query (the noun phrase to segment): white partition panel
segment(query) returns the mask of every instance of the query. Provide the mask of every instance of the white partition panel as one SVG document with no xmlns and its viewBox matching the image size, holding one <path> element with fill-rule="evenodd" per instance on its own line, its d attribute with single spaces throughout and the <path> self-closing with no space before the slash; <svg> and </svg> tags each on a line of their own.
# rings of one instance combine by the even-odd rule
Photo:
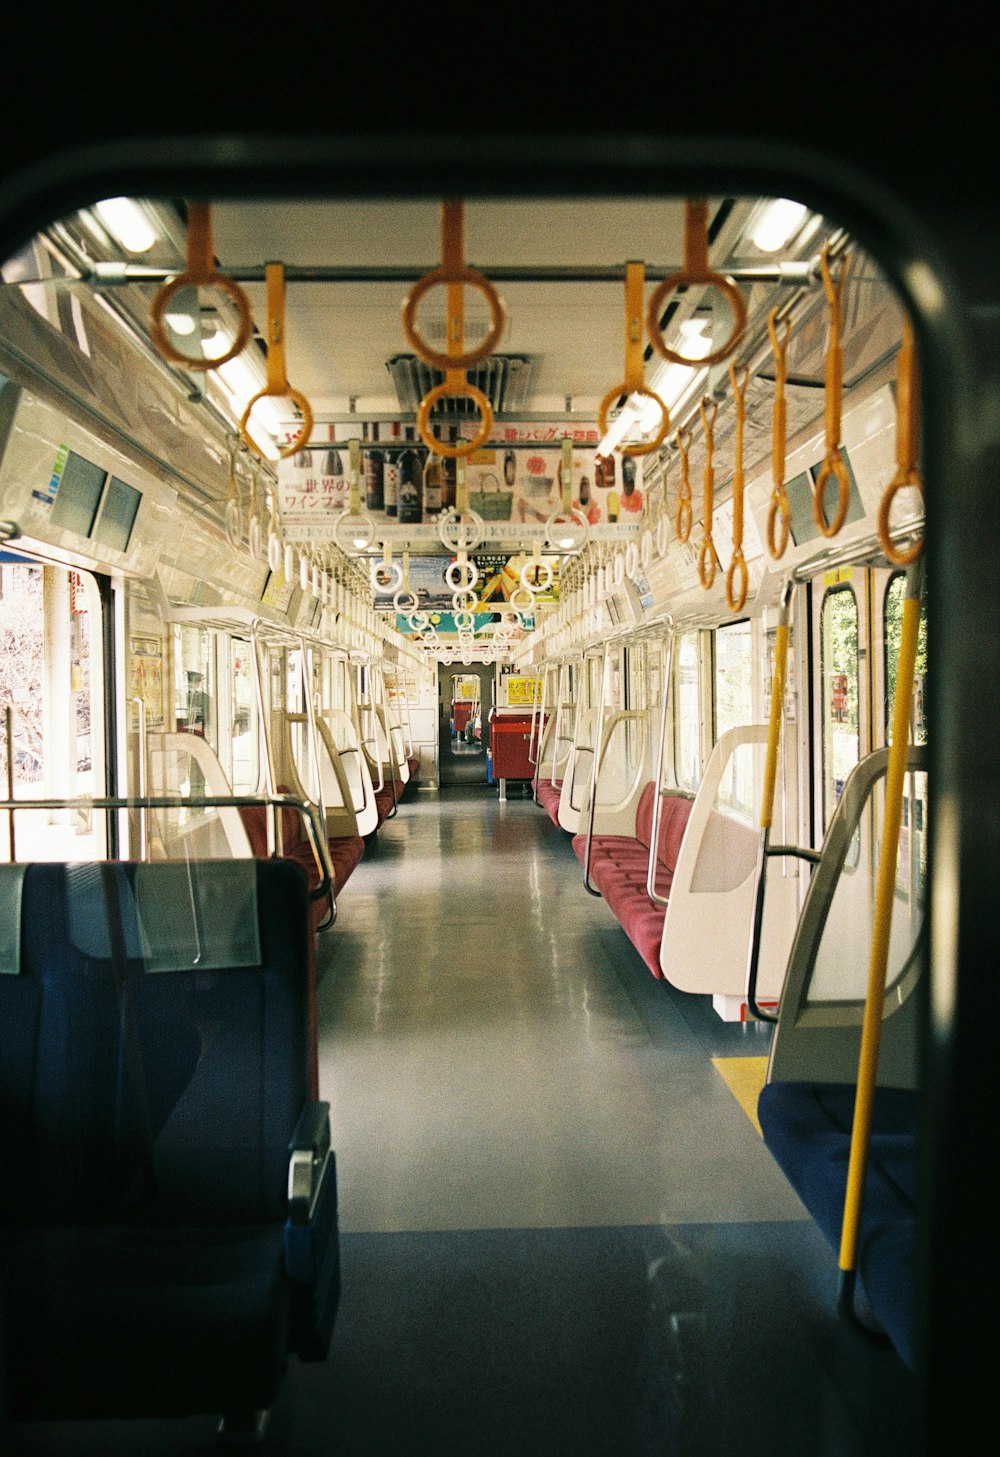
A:
<svg viewBox="0 0 1000 1457">
<path fill-rule="evenodd" d="M 667 906 L 659 962 L 665 978 L 681 990 L 724 998 L 744 997 L 749 943 L 752 928 L 761 800 L 768 725 L 752 725 L 729 730 L 716 743 L 697 793 L 679 855 Z M 804 870 L 796 860 L 771 861 L 767 879 L 757 989 L 758 1001 L 774 1001 L 779 995 L 799 912 Z M 781 826 L 780 776 L 775 798 L 774 825 Z"/>
</svg>

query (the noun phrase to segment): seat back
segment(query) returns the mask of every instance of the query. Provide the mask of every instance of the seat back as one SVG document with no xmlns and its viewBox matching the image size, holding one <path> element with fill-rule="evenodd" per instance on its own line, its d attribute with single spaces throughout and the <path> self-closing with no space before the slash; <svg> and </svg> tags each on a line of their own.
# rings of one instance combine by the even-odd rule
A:
<svg viewBox="0 0 1000 1457">
<path fill-rule="evenodd" d="M 37 864 L 0 868 L 5 882 L 20 874 L 20 944 L 0 979 L 0 1153 L 5 1171 L 0 1198 L 0 1223 L 10 1227 L 142 1222 L 184 1227 L 277 1222 L 284 1219 L 289 1139 L 308 1091 L 310 1075 L 309 943 L 305 885 L 297 868 L 279 861 L 217 861 L 190 863 Z"/>
</svg>

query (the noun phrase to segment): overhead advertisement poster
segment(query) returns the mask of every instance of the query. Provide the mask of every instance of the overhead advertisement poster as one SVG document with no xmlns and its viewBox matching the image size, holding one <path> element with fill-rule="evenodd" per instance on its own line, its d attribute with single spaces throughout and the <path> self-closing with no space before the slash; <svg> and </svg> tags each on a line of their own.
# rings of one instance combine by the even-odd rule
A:
<svg viewBox="0 0 1000 1457">
<path fill-rule="evenodd" d="M 641 520 L 644 501 L 641 458 L 596 454 L 599 435 L 596 425 L 559 423 L 498 425 L 491 440 L 467 457 L 468 506 L 486 521 L 522 525 L 543 524 L 562 507 L 560 476 L 562 438 L 570 429 L 574 440 L 572 467 L 572 504 L 593 525 Z M 377 525 L 405 525 L 432 521 L 455 504 L 456 474 L 454 461 L 431 454 L 411 425 L 359 423 L 349 432 L 362 439 L 362 508 Z M 341 439 L 303 448 L 278 463 L 279 512 L 284 529 L 294 531 L 295 539 L 331 539 L 337 517 L 347 509 L 349 493 L 348 427 L 339 426 Z M 470 437 L 475 426 L 463 425 L 460 432 Z"/>
</svg>

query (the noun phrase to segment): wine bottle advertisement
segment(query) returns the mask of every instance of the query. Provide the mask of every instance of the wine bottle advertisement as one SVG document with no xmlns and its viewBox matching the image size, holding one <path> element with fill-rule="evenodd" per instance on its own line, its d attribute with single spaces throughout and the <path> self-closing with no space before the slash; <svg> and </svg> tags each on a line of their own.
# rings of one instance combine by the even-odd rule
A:
<svg viewBox="0 0 1000 1457">
<path fill-rule="evenodd" d="M 500 425 L 495 438 L 466 457 L 468 507 L 487 521 L 522 525 L 543 524 L 562 507 L 561 444 L 566 424 Z M 411 424 L 361 421 L 351 432 L 363 442 L 359 505 L 377 525 L 431 522 L 456 506 L 456 461 L 430 451 Z M 307 446 L 277 463 L 278 510 L 284 527 L 308 528 L 308 536 L 314 540 L 333 539 L 336 520 L 349 506 L 349 460 L 348 427 L 337 426 L 337 440 Z M 571 504 L 593 525 L 640 521 L 644 504 L 641 457 L 598 454 L 599 434 L 596 426 L 573 426 Z M 451 440 L 472 435 L 472 424 L 449 430 Z"/>
</svg>

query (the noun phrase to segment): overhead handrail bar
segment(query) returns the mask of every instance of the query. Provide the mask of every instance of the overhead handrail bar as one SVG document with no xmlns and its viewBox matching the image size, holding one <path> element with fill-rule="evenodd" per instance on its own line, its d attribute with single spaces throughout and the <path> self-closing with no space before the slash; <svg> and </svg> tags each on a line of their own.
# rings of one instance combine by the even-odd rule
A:
<svg viewBox="0 0 1000 1457">
<path fill-rule="evenodd" d="M 662 817 L 663 775 L 669 704 L 673 694 L 673 661 L 676 638 L 676 632 L 671 619 L 664 641 L 665 647 L 664 671 L 661 676 L 662 696 L 660 727 L 657 755 L 650 841 L 650 850 L 647 872 L 646 888 L 648 897 L 653 904 L 667 906 L 668 898 L 660 895 L 656 889 L 657 850 Z"/>
<path fill-rule="evenodd" d="M 333 868 L 325 835 L 322 831 L 316 808 L 310 801 L 288 794 L 273 795 L 139 796 L 60 797 L 30 799 L 7 799 L 0 802 L 0 812 L 71 810 L 90 812 L 96 810 L 108 812 L 135 809 L 144 810 L 267 807 L 273 815 L 278 809 L 293 809 L 302 813 L 308 827 L 310 844 L 321 878 L 320 884 L 308 893 L 311 900 L 320 900 L 333 895 Z"/>
<path fill-rule="evenodd" d="M 642 323 L 645 271 L 643 262 L 631 261 L 626 264 L 625 285 L 625 350 L 624 381 L 610 389 L 603 397 L 598 407 L 598 434 L 603 438 L 608 432 L 608 411 L 613 402 L 621 396 L 640 396 L 656 402 L 661 415 L 659 428 L 654 438 L 646 442 L 619 443 L 617 447 L 621 454 L 629 456 L 645 455 L 657 450 L 669 431 L 670 423 L 668 407 L 658 393 L 645 383 L 643 349 L 643 328 Z"/>
<path fill-rule="evenodd" d="M 186 269 L 163 284 L 152 301 L 150 315 L 150 332 L 154 344 L 162 356 L 171 362 L 193 371 L 208 371 L 217 369 L 240 354 L 250 340 L 253 326 L 249 302 L 243 289 L 229 277 L 216 269 L 213 247 L 210 206 L 203 202 L 188 202 L 187 209 Z M 238 318 L 236 336 L 227 351 L 213 357 L 197 357 L 184 354 L 170 340 L 166 325 L 168 308 L 177 293 L 184 288 L 212 287 L 226 294 L 236 307 Z"/>
<path fill-rule="evenodd" d="M 787 351 L 792 329 L 791 317 L 786 318 L 783 338 L 779 341 L 777 329 L 778 309 L 774 307 L 769 314 L 768 329 L 773 351 L 775 368 L 775 389 L 772 419 L 772 491 L 768 512 L 766 533 L 768 550 L 773 559 L 780 560 L 786 549 L 790 535 L 791 513 L 785 481 L 787 445 L 787 405 L 785 394 L 787 379 Z"/>
<path fill-rule="evenodd" d="M 593 742 L 594 746 L 590 779 L 590 796 L 584 869 L 584 886 L 591 895 L 599 897 L 601 893 L 590 884 L 590 868 L 593 830 L 596 808 L 596 795 L 598 764 L 601 753 L 605 705 L 608 688 L 608 669 L 611 644 L 607 641 L 604 646 L 601 680 L 601 691 L 597 722 Z"/>
<path fill-rule="evenodd" d="M 730 360 L 729 373 L 736 408 L 735 451 L 732 490 L 733 513 L 732 534 L 733 553 L 725 578 L 725 591 L 727 604 L 732 612 L 739 613 L 745 604 L 749 583 L 748 569 L 743 550 L 745 481 L 743 464 L 746 405 L 746 394 L 749 378 L 749 366 L 743 366 L 742 383 L 738 383 L 735 361 Z"/>
<path fill-rule="evenodd" d="M 690 199 L 686 201 L 685 214 L 684 263 L 680 270 L 670 275 L 659 284 L 649 299 L 647 309 L 647 329 L 650 345 L 668 362 L 695 368 L 703 368 L 719 362 L 733 353 L 738 345 L 746 325 L 747 305 L 742 293 L 732 281 L 710 267 L 708 256 L 707 217 L 707 199 Z M 689 358 L 668 347 L 663 338 L 660 317 L 667 296 L 680 287 L 690 287 L 696 285 L 705 285 L 715 288 L 729 301 L 734 317 L 730 335 L 722 346 L 701 358 Z"/>
<path fill-rule="evenodd" d="M 917 464 L 919 449 L 919 381 L 912 321 L 905 315 L 903 323 L 903 337 L 897 360 L 896 407 L 897 411 L 895 457 L 897 469 L 882 495 L 878 515 L 879 539 L 886 557 L 895 565 L 911 566 L 923 551 L 924 539 L 922 534 L 908 551 L 898 549 L 892 539 L 889 526 L 891 506 L 897 492 L 908 487 L 916 488 L 924 500 L 923 479 Z"/>
<path fill-rule="evenodd" d="M 850 253 L 841 254 L 836 282 L 831 274 L 828 245 L 824 245 L 821 255 L 821 266 L 829 317 L 829 332 L 825 363 L 825 416 L 826 454 L 815 481 L 813 492 L 813 507 L 815 524 L 822 535 L 830 538 L 838 534 L 845 520 L 850 501 L 850 480 L 841 447 L 843 376 L 843 351 L 841 343 L 843 294 L 851 260 Z M 832 476 L 836 479 L 838 490 L 837 508 L 832 521 L 827 522 L 824 506 L 826 484 Z"/>
<path fill-rule="evenodd" d="M 287 281 L 299 284 L 416 284 L 435 270 L 434 265 L 290 264 L 286 266 Z M 171 270 L 162 266 L 112 260 L 98 261 L 90 268 L 82 268 L 82 260 L 73 260 L 80 276 L 19 278 L 17 282 L 0 279 L 0 290 L 5 286 L 45 285 L 64 289 L 86 284 L 98 290 L 109 290 L 137 282 L 149 284 L 165 281 L 172 276 Z M 562 283 L 607 285 L 623 281 L 622 264 L 490 264 L 491 279 L 499 283 Z M 726 276 L 738 281 L 772 283 L 810 289 L 821 285 L 818 253 L 807 259 L 781 261 L 768 264 L 736 265 L 728 269 Z M 232 266 L 227 276 L 240 283 L 264 283 L 265 273 L 262 265 Z M 679 267 L 677 262 L 645 265 L 648 282 L 659 282 L 675 275 Z"/>
<path fill-rule="evenodd" d="M 248 432 L 248 423 L 255 404 L 264 397 L 289 398 L 302 413 L 302 424 L 292 441 L 277 450 L 281 459 L 292 456 L 309 438 L 313 427 L 313 415 L 311 406 L 305 395 L 290 385 L 287 378 L 285 355 L 285 279 L 283 263 L 267 263 L 266 268 L 267 331 L 266 336 L 266 384 L 247 403 L 240 420 L 240 432 L 248 447 L 260 456 L 262 452 Z"/>
<path fill-rule="evenodd" d="M 705 456 L 703 482 L 703 511 L 702 536 L 698 551 L 697 566 L 699 580 L 704 590 L 709 590 L 714 583 L 716 571 L 716 556 L 712 534 L 714 507 L 714 466 L 713 462 L 714 428 L 719 403 L 706 395 L 702 400 L 700 410 L 705 435 Z"/>
<path fill-rule="evenodd" d="M 466 380 L 466 371 L 492 352 L 502 335 L 506 320 L 504 307 L 494 287 L 484 275 L 468 268 L 464 261 L 464 210 L 462 201 L 445 199 L 441 209 L 442 264 L 418 282 L 404 300 L 402 317 L 403 331 L 411 346 L 423 361 L 444 371 L 444 382 L 428 391 L 418 408 L 417 429 L 425 444 L 436 454 L 451 458 L 468 456 L 488 439 L 493 421 L 493 412 L 487 395 Z M 481 428 L 472 440 L 446 443 L 438 439 L 429 426 L 430 411 L 439 399 L 457 397 L 469 398 L 481 411 Z M 415 316 L 418 303 L 428 290 L 438 284 L 446 285 L 447 351 L 443 354 L 430 348 L 416 329 Z M 467 285 L 484 294 L 491 317 L 491 326 L 477 348 L 467 350 L 465 346 L 464 289 Z"/>
<path fill-rule="evenodd" d="M 866 1330 L 856 1313 L 854 1302 L 859 1234 L 877 1074 L 885 995 L 885 982 L 895 890 L 896 869 L 908 757 L 914 674 L 919 635 L 923 566 L 918 561 L 907 570 L 892 722 L 892 734 L 886 770 L 884 819 L 873 910 L 872 939 L 863 1019 L 839 1258 L 839 1307 L 843 1315 Z"/>
</svg>

